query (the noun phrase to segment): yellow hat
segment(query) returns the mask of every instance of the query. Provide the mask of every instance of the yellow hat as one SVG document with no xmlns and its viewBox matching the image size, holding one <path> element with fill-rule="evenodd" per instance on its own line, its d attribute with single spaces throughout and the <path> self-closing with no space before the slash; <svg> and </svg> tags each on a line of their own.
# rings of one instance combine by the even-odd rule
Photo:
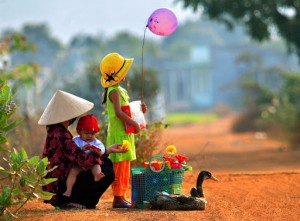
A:
<svg viewBox="0 0 300 221">
<path fill-rule="evenodd" d="M 44 111 L 38 122 L 39 125 L 49 125 L 63 122 L 72 119 L 81 115 L 87 112 L 93 108 L 94 104 L 82 98 L 66 92 L 61 90 L 57 90 L 49 102 Z"/>
<path fill-rule="evenodd" d="M 101 85 L 105 88 L 118 84 L 126 75 L 133 62 L 134 58 L 125 58 L 120 55 L 121 54 L 115 53 L 109 53 L 104 57 L 100 63 L 101 79 Z"/>
</svg>

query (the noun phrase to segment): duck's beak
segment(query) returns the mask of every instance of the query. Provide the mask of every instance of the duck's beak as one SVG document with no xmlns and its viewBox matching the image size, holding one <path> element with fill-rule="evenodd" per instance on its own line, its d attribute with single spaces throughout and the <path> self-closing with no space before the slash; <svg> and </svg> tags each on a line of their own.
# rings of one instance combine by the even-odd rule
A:
<svg viewBox="0 0 300 221">
<path fill-rule="evenodd" d="M 219 181 L 216 177 L 212 175 L 211 178 L 211 179 L 215 181 Z"/>
</svg>

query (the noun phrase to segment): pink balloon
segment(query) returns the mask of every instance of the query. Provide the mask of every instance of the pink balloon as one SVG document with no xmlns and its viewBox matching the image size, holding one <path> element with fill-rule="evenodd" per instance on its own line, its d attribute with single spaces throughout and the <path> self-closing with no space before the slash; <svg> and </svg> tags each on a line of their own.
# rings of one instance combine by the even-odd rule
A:
<svg viewBox="0 0 300 221">
<path fill-rule="evenodd" d="M 152 32 L 155 34 L 162 36 L 166 36 L 171 34 L 176 30 L 178 23 L 177 18 L 173 11 L 172 11 L 169 9 L 165 8 L 161 8 L 154 11 L 149 18 L 147 24 L 147 26 L 150 30 Z"/>
</svg>

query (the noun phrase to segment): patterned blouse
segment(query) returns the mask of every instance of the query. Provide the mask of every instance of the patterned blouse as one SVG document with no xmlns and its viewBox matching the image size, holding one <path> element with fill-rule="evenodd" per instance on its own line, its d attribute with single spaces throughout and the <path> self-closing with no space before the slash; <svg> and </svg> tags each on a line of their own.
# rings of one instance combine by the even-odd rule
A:
<svg viewBox="0 0 300 221">
<path fill-rule="evenodd" d="M 65 186 L 66 179 L 69 172 L 72 166 L 76 165 L 80 167 L 89 167 L 96 164 L 102 164 L 102 160 L 100 158 L 96 153 L 86 154 L 84 151 L 77 147 L 75 143 L 72 139 L 72 134 L 61 124 L 57 124 L 51 125 L 47 128 L 47 135 L 45 145 L 44 144 L 43 157 L 48 157 L 49 163 L 46 169 L 50 169 L 55 166 L 59 166 L 55 170 L 47 174 L 46 178 L 57 178 L 58 180 L 43 187 L 43 191 L 51 192 L 60 195 L 63 193 Z M 55 194 L 50 201 L 45 201 L 45 203 L 49 203 L 55 206 L 60 206 L 59 197 Z M 101 157 L 107 157 L 105 154 Z"/>
</svg>

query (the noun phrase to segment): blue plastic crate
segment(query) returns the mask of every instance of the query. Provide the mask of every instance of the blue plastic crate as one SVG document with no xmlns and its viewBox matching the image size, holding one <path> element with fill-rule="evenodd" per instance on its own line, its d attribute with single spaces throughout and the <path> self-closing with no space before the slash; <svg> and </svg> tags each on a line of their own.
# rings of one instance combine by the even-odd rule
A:
<svg viewBox="0 0 300 221">
<path fill-rule="evenodd" d="M 181 194 L 182 183 L 184 176 L 184 169 L 170 169 L 164 166 L 162 170 L 158 172 L 152 171 L 151 169 L 137 168 L 132 168 L 131 173 L 132 171 L 132 200 L 134 204 L 135 204 L 137 208 L 145 208 L 144 203 L 145 201 L 148 202 L 152 200 L 157 193 L 163 191 L 172 194 Z"/>
</svg>

